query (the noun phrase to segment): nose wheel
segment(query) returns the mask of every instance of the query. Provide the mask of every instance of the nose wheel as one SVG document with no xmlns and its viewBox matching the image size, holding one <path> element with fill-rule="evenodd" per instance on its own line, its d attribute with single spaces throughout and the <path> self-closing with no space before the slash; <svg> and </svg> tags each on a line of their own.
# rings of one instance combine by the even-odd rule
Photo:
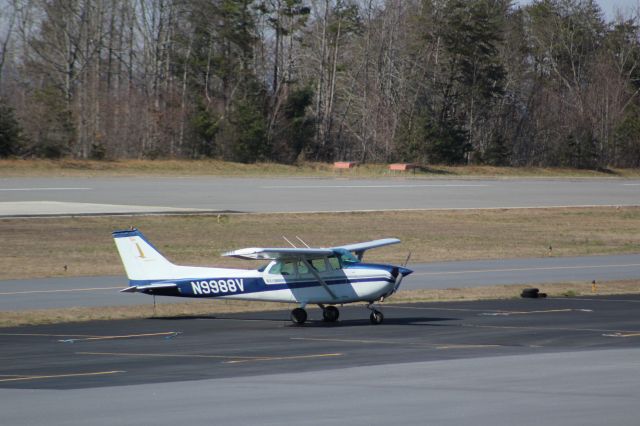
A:
<svg viewBox="0 0 640 426">
<path fill-rule="evenodd" d="M 375 325 L 380 324 L 384 321 L 384 317 L 383 313 L 378 310 L 374 307 L 373 303 L 371 303 L 367 305 L 367 309 L 371 310 L 370 318 L 370 322 Z"/>
</svg>

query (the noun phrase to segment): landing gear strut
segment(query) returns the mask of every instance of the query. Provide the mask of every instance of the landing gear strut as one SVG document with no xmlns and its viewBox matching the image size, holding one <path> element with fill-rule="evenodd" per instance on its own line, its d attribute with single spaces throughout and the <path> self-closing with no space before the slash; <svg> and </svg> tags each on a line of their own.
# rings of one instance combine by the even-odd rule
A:
<svg viewBox="0 0 640 426">
<path fill-rule="evenodd" d="M 369 303 L 367 306 L 367 309 L 371 310 L 370 319 L 371 323 L 375 325 L 383 323 L 384 317 L 383 313 L 379 311 L 374 307 L 373 303 Z"/>
<path fill-rule="evenodd" d="M 339 316 L 339 309 L 334 306 L 326 306 L 320 305 L 320 306 L 323 310 L 323 320 L 326 322 L 335 322 L 338 320 Z"/>
<path fill-rule="evenodd" d="M 307 319 L 307 312 L 302 308 L 296 308 L 291 311 L 290 317 L 293 323 L 297 325 L 301 325 L 305 323 Z"/>
</svg>

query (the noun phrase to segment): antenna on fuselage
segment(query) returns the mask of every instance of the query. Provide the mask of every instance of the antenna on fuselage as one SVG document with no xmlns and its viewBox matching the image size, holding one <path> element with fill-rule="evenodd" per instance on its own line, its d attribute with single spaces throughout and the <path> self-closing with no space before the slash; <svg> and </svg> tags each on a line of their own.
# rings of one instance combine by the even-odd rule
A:
<svg viewBox="0 0 640 426">
<path fill-rule="evenodd" d="M 283 235 L 282 238 L 289 244 L 294 248 L 297 248 L 292 242 Z"/>
<path fill-rule="evenodd" d="M 310 246 L 303 240 L 298 236 L 296 236 L 297 241 L 298 240 L 308 248 L 310 248 Z"/>
</svg>

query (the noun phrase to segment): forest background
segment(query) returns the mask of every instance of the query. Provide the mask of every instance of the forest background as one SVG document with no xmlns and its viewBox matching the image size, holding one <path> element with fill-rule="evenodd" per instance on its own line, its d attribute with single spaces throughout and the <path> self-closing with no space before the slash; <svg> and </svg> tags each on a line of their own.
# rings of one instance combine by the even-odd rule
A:
<svg viewBox="0 0 640 426">
<path fill-rule="evenodd" d="M 411 162 L 427 164 L 483 164 L 513 166 L 551 166 L 602 169 L 609 167 L 640 167 L 640 13 L 629 11 L 608 19 L 594 0 L 535 0 L 526 4 L 501 0 L 0 0 L 0 157 L 108 159 L 143 158 L 212 158 L 249 163 L 259 161 L 290 163 L 305 161 Z"/>
</svg>

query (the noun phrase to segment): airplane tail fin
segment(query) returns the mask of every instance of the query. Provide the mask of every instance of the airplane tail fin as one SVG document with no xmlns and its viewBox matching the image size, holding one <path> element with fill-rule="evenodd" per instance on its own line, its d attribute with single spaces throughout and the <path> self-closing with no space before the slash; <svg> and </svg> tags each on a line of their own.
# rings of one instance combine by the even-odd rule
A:
<svg viewBox="0 0 640 426">
<path fill-rule="evenodd" d="M 160 253 L 144 236 L 141 232 L 136 229 L 117 231 L 112 233 L 117 248 L 130 282 L 170 279 L 177 267 L 160 254 Z"/>
</svg>

